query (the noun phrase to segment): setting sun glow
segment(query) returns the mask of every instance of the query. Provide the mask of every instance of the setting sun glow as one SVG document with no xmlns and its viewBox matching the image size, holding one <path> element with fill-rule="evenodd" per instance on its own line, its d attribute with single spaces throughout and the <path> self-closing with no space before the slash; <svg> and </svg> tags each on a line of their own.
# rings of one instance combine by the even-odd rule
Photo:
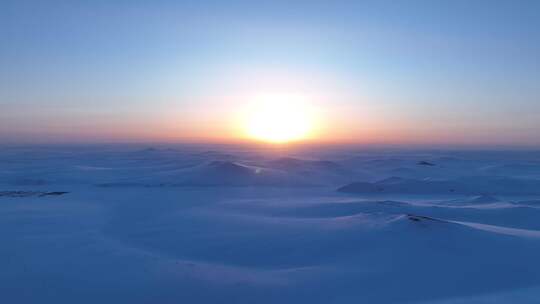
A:
<svg viewBox="0 0 540 304">
<path fill-rule="evenodd" d="M 273 143 L 284 143 L 306 139 L 312 136 L 314 125 L 314 117 L 312 107 L 308 104 L 303 96 L 291 95 L 265 95 L 255 99 L 253 103 L 249 108 L 244 118 L 244 127 L 246 135 L 250 138 Z"/>
</svg>

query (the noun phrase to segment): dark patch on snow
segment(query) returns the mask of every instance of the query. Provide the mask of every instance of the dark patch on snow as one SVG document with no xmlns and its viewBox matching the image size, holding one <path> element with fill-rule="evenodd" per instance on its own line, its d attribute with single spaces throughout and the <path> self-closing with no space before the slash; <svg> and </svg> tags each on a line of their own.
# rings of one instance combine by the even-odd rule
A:
<svg viewBox="0 0 540 304">
<path fill-rule="evenodd" d="M 70 192 L 62 191 L 47 192 L 39 191 L 0 191 L 0 197 L 11 197 L 15 198 L 20 197 L 30 197 L 34 196 L 35 197 L 56 196 L 63 195 L 68 193 Z"/>
<path fill-rule="evenodd" d="M 64 191 L 55 191 L 51 192 L 46 192 L 39 195 L 39 197 L 50 196 L 58 196 L 63 195 L 68 193 L 70 192 Z"/>
<path fill-rule="evenodd" d="M 391 177 L 373 183 L 367 182 L 354 182 L 337 189 L 341 192 L 358 193 L 379 193 L 383 192 L 388 193 L 410 193 L 419 194 L 442 193 L 458 193 L 467 194 L 476 192 L 467 185 L 455 181 L 443 180 L 427 180 L 409 179 L 397 177 Z"/>
<path fill-rule="evenodd" d="M 406 214 L 408 219 L 412 221 L 418 222 L 423 221 L 428 221 L 441 222 L 445 222 L 445 221 L 430 217 L 426 216 L 410 214 Z"/>
</svg>

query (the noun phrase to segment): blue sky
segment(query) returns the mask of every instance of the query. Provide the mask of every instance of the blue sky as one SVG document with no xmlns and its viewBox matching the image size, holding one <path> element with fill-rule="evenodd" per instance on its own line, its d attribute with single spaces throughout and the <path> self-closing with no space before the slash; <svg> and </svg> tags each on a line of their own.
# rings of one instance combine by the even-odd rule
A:
<svg viewBox="0 0 540 304">
<path fill-rule="evenodd" d="M 230 126 L 240 99 L 257 88 L 267 91 L 297 91 L 318 97 L 317 104 L 327 117 L 326 138 L 355 142 L 540 145 L 540 40 L 540 1 L 149 1 L 1 1 L 0 9 L 0 139 L 7 141 L 81 141 L 212 140 L 235 135 Z"/>
</svg>

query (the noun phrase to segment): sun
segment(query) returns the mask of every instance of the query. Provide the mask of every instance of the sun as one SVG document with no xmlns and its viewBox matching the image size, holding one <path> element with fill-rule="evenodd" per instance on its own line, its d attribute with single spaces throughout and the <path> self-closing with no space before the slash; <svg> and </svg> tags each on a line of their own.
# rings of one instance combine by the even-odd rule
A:
<svg viewBox="0 0 540 304">
<path fill-rule="evenodd" d="M 273 143 L 284 143 L 306 139 L 313 135 L 314 122 L 313 107 L 308 104 L 305 96 L 285 94 L 277 95 L 264 95 L 254 98 L 253 102 L 249 107 L 244 119 L 244 127 L 246 135 L 250 138 Z"/>
</svg>

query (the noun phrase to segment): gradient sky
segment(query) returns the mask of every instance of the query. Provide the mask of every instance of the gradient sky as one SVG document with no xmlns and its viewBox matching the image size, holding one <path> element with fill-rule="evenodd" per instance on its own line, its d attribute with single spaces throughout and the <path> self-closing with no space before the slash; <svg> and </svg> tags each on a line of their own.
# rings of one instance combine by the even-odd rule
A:
<svg viewBox="0 0 540 304">
<path fill-rule="evenodd" d="M 260 92 L 302 94 L 311 98 L 323 118 L 319 140 L 331 142 L 540 145 L 540 1 L 313 1 L 29 1 L 0 1 L 0 140 L 4 142 L 103 141 L 123 141 L 234 140 L 238 133 L 235 119 L 243 105 Z"/>
</svg>

